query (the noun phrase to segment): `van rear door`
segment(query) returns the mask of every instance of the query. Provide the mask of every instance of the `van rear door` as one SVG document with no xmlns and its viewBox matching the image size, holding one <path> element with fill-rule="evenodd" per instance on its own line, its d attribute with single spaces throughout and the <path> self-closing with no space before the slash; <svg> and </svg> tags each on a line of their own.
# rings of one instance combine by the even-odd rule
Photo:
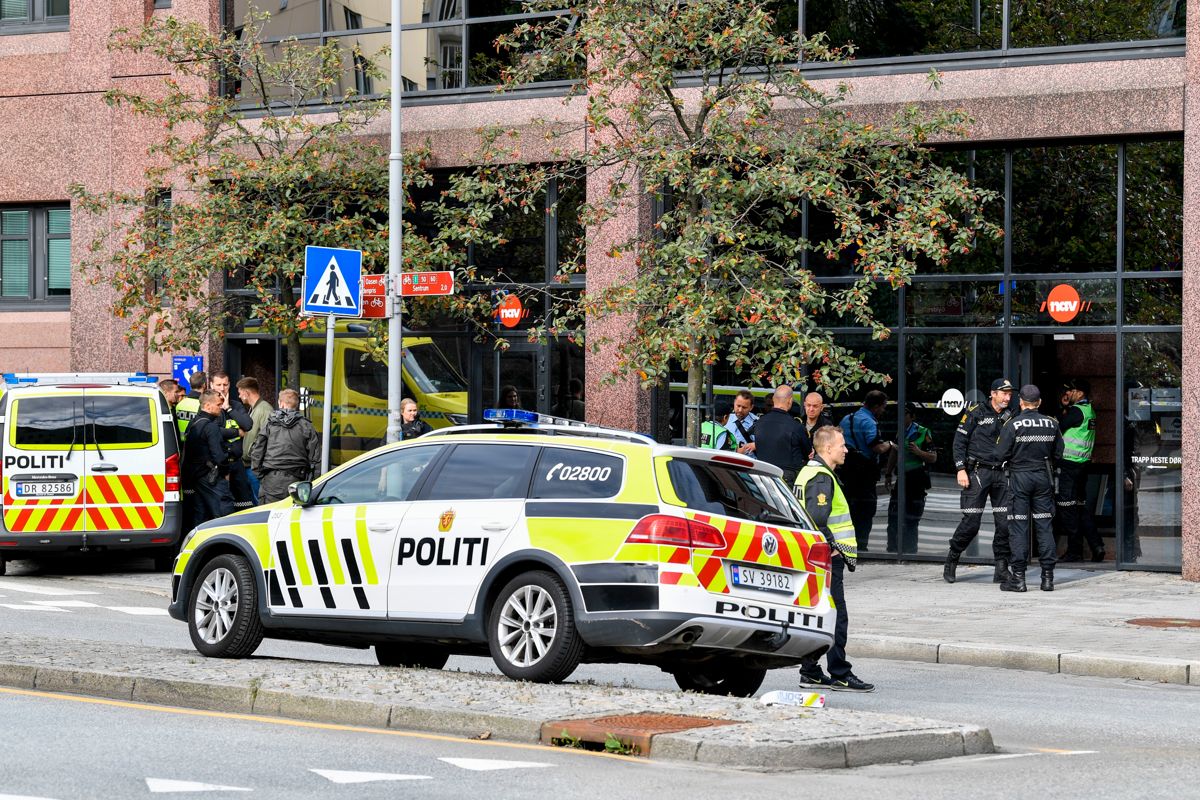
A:
<svg viewBox="0 0 1200 800">
<path fill-rule="evenodd" d="M 23 534 L 84 532 L 86 524 L 84 497 L 85 454 L 83 424 L 83 400 L 80 393 L 49 389 L 33 392 L 13 392 L 3 444 L 3 474 L 4 524 L 7 531 Z"/>
<path fill-rule="evenodd" d="M 148 393 L 116 387 L 84 388 L 82 399 L 87 454 L 84 502 L 89 532 L 141 531 L 156 530 L 162 526 L 165 510 L 165 449 L 154 397 Z"/>
</svg>

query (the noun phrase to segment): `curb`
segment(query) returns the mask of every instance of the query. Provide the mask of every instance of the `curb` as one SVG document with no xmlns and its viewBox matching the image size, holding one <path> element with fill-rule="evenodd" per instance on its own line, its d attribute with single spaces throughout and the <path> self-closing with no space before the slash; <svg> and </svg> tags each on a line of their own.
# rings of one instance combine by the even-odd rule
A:
<svg viewBox="0 0 1200 800">
<path fill-rule="evenodd" d="M 966 665 L 1073 675 L 1141 680 L 1182 685 L 1200 686 L 1200 661 L 1129 656 L 1104 653 L 967 642 L 937 642 L 912 638 L 865 634 L 854 634 L 848 644 L 849 655 L 866 658 Z"/>
<path fill-rule="evenodd" d="M 483 712 L 455 711 L 260 688 L 256 682 L 226 683 L 154 677 L 0 661 L 0 685 L 17 689 L 54 692 L 211 711 L 280 717 L 365 728 L 404 730 L 445 735 L 540 743 L 544 724 L 551 720 Z M 995 752 L 990 732 L 985 727 L 912 720 L 913 729 L 805 738 L 778 732 L 779 722 L 741 719 L 728 725 L 653 735 L 646 756 L 649 760 L 700 763 L 716 766 L 765 770 L 834 769 L 904 761 L 925 761 Z M 895 718 L 866 712 L 844 712 L 868 723 L 877 718 L 881 727 L 896 726 Z"/>
</svg>

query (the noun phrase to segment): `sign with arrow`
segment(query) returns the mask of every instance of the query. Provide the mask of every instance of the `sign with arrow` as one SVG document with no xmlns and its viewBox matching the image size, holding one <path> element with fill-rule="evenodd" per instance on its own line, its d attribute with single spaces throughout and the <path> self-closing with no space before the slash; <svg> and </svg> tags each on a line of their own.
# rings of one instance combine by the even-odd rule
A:
<svg viewBox="0 0 1200 800">
<path fill-rule="evenodd" d="M 361 316 L 362 282 L 362 252 L 358 250 L 309 246 L 305 250 L 305 260 L 303 284 L 302 313 L 314 315 L 329 315 L 355 317 Z"/>
</svg>

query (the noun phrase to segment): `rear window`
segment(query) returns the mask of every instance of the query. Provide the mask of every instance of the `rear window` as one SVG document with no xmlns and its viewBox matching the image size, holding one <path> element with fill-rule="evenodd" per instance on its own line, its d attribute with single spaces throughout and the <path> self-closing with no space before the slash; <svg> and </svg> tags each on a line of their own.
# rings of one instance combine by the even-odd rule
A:
<svg viewBox="0 0 1200 800">
<path fill-rule="evenodd" d="M 12 443 L 24 448 L 84 446 L 97 444 L 101 447 L 122 445 L 129 446 L 151 445 L 155 441 L 154 432 L 155 420 L 152 401 L 143 396 L 87 395 L 21 398 L 16 403 L 16 420 Z"/>
<path fill-rule="evenodd" d="M 689 509 L 708 513 L 776 524 L 793 524 L 808 528 L 813 527 L 797 501 L 778 478 L 711 462 L 673 459 L 667 465 L 672 486 L 680 501 Z"/>
<path fill-rule="evenodd" d="M 58 397 L 26 397 L 16 401 L 16 420 L 12 443 L 19 447 L 69 446 L 73 443 L 81 447 L 85 444 L 82 426 L 82 411 L 83 399 L 79 396 L 62 396 Z"/>
<path fill-rule="evenodd" d="M 530 497 L 536 499 L 580 499 L 612 497 L 618 493 L 623 481 L 623 460 L 615 456 L 588 451 L 549 447 L 543 450 L 536 468 Z"/>
<path fill-rule="evenodd" d="M 87 421 L 92 428 L 88 439 L 88 443 L 97 443 L 102 447 L 106 445 L 149 445 L 153 443 L 155 423 L 152 404 L 147 397 L 87 394 L 84 402 Z"/>
</svg>

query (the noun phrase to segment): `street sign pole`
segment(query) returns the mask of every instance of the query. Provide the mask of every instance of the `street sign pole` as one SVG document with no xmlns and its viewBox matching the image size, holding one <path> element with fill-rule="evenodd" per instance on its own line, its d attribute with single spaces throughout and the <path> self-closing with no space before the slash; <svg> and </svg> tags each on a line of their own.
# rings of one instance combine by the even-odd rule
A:
<svg viewBox="0 0 1200 800">
<path fill-rule="evenodd" d="M 392 304 L 392 313 L 388 325 L 389 344 L 388 361 L 388 416 L 386 442 L 400 441 L 401 412 L 403 332 L 401 308 L 402 226 L 403 184 L 401 122 L 402 96 L 401 48 L 402 44 L 401 25 L 401 0 L 391 0 L 391 106 L 389 170 L 389 271 L 388 290 Z"/>
<path fill-rule="evenodd" d="M 322 412 L 322 430 L 324 434 L 322 438 L 321 473 L 329 472 L 331 455 L 333 391 L 334 359 L 336 317 L 331 313 L 327 318 L 324 390 Z"/>
</svg>

